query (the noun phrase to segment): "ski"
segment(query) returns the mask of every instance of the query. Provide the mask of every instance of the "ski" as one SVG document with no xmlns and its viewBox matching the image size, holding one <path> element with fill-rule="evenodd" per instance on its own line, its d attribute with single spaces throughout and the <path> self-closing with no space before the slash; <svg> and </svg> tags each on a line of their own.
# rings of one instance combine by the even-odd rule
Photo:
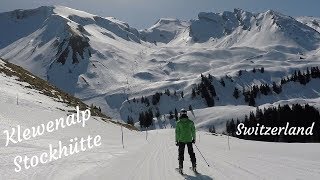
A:
<svg viewBox="0 0 320 180">
<path fill-rule="evenodd" d="M 187 175 L 182 172 L 180 172 L 179 168 L 175 168 L 175 169 L 180 175 L 186 179 L 186 177 Z"/>
<path fill-rule="evenodd" d="M 195 169 L 192 168 L 194 167 L 190 167 L 191 172 L 192 171 L 197 175 L 201 174 Z"/>
<path fill-rule="evenodd" d="M 181 172 L 179 168 L 175 168 L 175 169 L 179 174 L 184 175 L 182 171 Z"/>
<path fill-rule="evenodd" d="M 197 179 L 202 180 L 207 179 L 206 176 L 204 176 L 195 169 L 194 171 L 192 167 L 190 167 L 190 170 L 194 173 L 195 179 Z"/>
</svg>

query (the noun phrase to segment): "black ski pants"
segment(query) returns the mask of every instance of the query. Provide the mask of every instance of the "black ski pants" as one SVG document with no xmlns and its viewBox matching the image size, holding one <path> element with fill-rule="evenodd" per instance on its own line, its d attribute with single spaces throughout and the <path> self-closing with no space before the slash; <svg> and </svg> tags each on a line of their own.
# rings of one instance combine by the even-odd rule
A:
<svg viewBox="0 0 320 180">
<path fill-rule="evenodd" d="M 179 167 L 182 168 L 183 166 L 184 157 L 185 145 L 187 145 L 188 151 L 192 164 L 193 167 L 197 166 L 196 165 L 196 159 L 195 154 L 193 148 L 192 142 L 186 143 L 179 142 L 179 150 L 178 148 L 179 153 L 178 157 L 179 163 Z"/>
</svg>

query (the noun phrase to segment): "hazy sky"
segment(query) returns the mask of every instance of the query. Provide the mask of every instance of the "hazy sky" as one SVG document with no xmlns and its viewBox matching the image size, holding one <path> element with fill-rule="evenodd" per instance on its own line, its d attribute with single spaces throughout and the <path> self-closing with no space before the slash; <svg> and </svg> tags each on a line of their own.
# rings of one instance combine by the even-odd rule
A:
<svg viewBox="0 0 320 180">
<path fill-rule="evenodd" d="M 0 0 L 0 12 L 9 11 L 17 9 L 35 8 L 44 5 L 62 5 L 96 14 L 102 16 L 113 16 L 130 24 L 130 25 L 139 29 L 149 27 L 157 21 L 161 17 L 169 17 L 187 20 L 196 18 L 198 13 L 202 11 L 222 12 L 226 10 L 231 11 L 235 8 L 239 8 L 250 11 L 256 12 L 260 12 L 271 9 L 293 16 L 320 16 L 320 0 Z"/>
</svg>

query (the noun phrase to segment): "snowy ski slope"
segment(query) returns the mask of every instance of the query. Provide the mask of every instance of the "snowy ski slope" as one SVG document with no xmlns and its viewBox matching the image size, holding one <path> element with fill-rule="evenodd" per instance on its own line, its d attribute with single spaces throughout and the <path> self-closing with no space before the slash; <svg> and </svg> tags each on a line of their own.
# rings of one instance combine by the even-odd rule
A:
<svg viewBox="0 0 320 180">
<path fill-rule="evenodd" d="M 112 123 L 103 121 L 98 117 L 92 117 L 83 128 L 80 124 L 73 126 L 25 141 L 5 147 L 6 136 L 1 132 L 0 139 L 0 179 L 10 180 L 29 179 L 35 180 L 52 179 L 66 180 L 75 179 L 95 179 L 148 180 L 174 180 L 185 179 L 174 170 L 178 166 L 177 153 L 177 147 L 175 146 L 173 129 L 164 129 L 148 131 L 147 140 L 145 132 L 132 131 L 124 128 L 124 149 L 122 148 L 120 127 Z M 197 137 L 197 145 L 211 166 L 206 166 L 198 151 L 195 148 L 200 175 L 196 176 L 188 169 L 190 163 L 187 153 L 185 153 L 185 167 L 186 179 L 220 180 L 279 179 L 287 180 L 296 179 L 316 180 L 320 178 L 320 158 L 319 154 L 320 144 L 278 143 L 247 141 L 234 138 L 230 138 L 230 150 L 229 150 L 226 136 L 216 136 L 200 131 Z M 27 88 L 28 83 L 19 81 L 15 76 L 9 77 L 0 72 L 0 132 L 19 125 L 24 129 L 62 117 L 67 116 L 73 108 L 40 93 L 36 90 Z M 48 143 L 56 146 L 59 140 L 67 144 L 71 138 L 88 136 L 86 135 L 102 135 L 102 145 L 96 148 L 41 165 L 16 173 L 14 169 L 13 158 L 18 155 L 24 155 L 31 156 L 38 155 L 48 150 Z M 236 116 L 238 112 L 251 110 L 245 106 L 233 107 L 217 107 L 194 112 L 198 118 L 199 125 L 205 121 L 204 117 L 211 118 L 217 117 L 228 109 L 233 109 L 229 115 Z M 214 116 L 208 116 L 208 112 L 214 112 Z M 4 62 L 0 60 L 0 66 L 5 66 Z"/>
</svg>

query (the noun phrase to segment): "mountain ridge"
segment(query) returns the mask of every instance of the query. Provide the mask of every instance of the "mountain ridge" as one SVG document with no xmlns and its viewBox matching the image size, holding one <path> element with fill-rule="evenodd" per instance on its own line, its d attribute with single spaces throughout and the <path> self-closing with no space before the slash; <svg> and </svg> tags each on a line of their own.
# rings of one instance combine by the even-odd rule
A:
<svg viewBox="0 0 320 180">
<path fill-rule="evenodd" d="M 127 106 L 129 99 L 152 95 L 156 92 L 162 92 L 168 89 L 175 90 L 180 93 L 184 91 L 185 97 L 190 98 L 192 89 L 198 83 L 200 74 L 212 74 L 218 79 L 228 76 L 233 77 L 241 70 L 265 67 L 267 74 L 256 76 L 256 80 L 247 75 L 233 83 L 240 89 L 251 84 L 276 81 L 298 69 L 304 69 L 319 64 L 319 49 L 320 37 L 319 32 L 289 16 L 271 10 L 261 13 L 251 13 L 237 8 L 232 12 L 225 11 L 221 13 L 205 12 L 199 13 L 197 19 L 186 21 L 168 18 L 159 19 L 154 25 L 145 30 L 138 30 L 126 23 L 111 17 L 104 18 L 81 11 L 61 6 L 50 6 L 27 11 L 19 10 L 0 14 L 0 23 L 7 25 L 5 29 L 0 31 L 0 35 L 4 41 L 0 41 L 0 56 L 15 64 L 23 67 L 67 92 L 74 95 L 90 104 L 94 104 L 101 107 L 104 112 L 109 114 L 113 117 L 125 120 L 128 113 L 121 114 Z M 206 104 L 200 99 L 195 102 L 188 100 L 182 104 L 198 104 L 201 108 Z M 220 86 L 217 90 L 217 94 L 231 94 Z M 222 98 L 219 105 L 224 105 L 233 101 Z M 168 113 L 166 109 L 162 109 L 161 113 Z M 8 15 L 12 14 L 11 18 L 7 19 Z M 182 103 L 174 105 L 180 107 Z M 14 39 L 14 34 L 19 34 Z"/>
</svg>

